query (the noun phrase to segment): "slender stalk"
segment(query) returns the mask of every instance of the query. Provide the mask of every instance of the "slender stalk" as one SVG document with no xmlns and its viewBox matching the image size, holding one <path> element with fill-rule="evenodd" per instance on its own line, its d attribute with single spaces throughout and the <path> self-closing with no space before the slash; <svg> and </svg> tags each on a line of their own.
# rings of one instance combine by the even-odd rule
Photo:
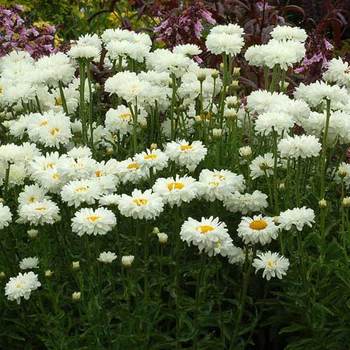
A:
<svg viewBox="0 0 350 350">
<path fill-rule="evenodd" d="M 88 144 L 87 143 L 87 129 L 85 111 L 85 70 L 86 64 L 85 60 L 80 60 L 79 65 L 80 85 L 79 87 L 80 95 L 79 114 L 80 120 L 82 124 L 82 140 L 84 145 Z"/>
<path fill-rule="evenodd" d="M 62 106 L 65 114 L 68 115 L 69 113 L 68 114 L 68 109 L 65 96 L 64 93 L 62 81 L 59 81 L 58 83 L 59 87 L 60 97 L 62 102 Z"/>
<path fill-rule="evenodd" d="M 243 276 L 243 284 L 242 289 L 240 295 L 238 307 L 238 314 L 236 320 L 233 334 L 231 339 L 230 346 L 229 350 L 233 350 L 236 348 L 236 344 L 239 333 L 239 328 L 242 318 L 245 307 L 246 300 L 247 296 L 247 294 L 250 278 L 252 264 L 249 258 L 249 250 L 247 246 L 245 254 L 246 253 L 244 269 Z"/>
</svg>

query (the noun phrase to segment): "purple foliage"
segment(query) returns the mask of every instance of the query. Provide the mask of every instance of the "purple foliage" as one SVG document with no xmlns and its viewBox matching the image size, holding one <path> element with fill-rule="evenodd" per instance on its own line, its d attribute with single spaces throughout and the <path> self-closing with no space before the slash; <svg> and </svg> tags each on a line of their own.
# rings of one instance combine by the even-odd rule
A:
<svg viewBox="0 0 350 350">
<path fill-rule="evenodd" d="M 54 43 L 54 37 L 56 30 L 54 26 L 46 25 L 38 27 L 39 26 L 29 26 L 21 16 L 23 12 L 22 6 L 17 5 L 10 8 L 6 8 L 0 5 L 0 56 L 3 56 L 15 49 L 26 50 L 34 58 L 35 58 L 55 52 Z"/>
</svg>

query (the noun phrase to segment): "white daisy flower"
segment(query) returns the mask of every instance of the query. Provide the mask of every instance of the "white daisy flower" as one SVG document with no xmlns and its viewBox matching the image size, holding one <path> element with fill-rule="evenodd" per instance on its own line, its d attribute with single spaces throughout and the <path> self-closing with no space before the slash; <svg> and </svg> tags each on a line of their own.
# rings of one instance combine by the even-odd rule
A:
<svg viewBox="0 0 350 350">
<path fill-rule="evenodd" d="M 300 208 L 296 207 L 298 208 L 289 209 L 285 211 L 280 213 L 278 220 L 280 228 L 284 230 L 290 230 L 294 226 L 298 231 L 302 231 L 305 226 L 312 227 L 312 225 L 315 221 L 315 214 L 313 210 L 305 207 Z"/>
<path fill-rule="evenodd" d="M 135 219 L 140 219 L 151 220 L 156 218 L 163 212 L 164 208 L 164 203 L 161 197 L 157 194 L 152 192 L 152 190 L 147 190 L 143 192 L 137 189 L 132 192 L 131 196 L 124 194 L 121 195 L 118 205 L 119 210 L 122 215 L 128 217 L 132 217 Z"/>
<path fill-rule="evenodd" d="M 205 157 L 207 153 L 207 148 L 203 145 L 201 141 L 194 141 L 190 143 L 184 140 L 177 141 L 173 141 L 167 144 L 164 152 L 168 155 L 171 160 L 175 161 L 178 165 L 186 167 L 190 172 L 194 171 L 197 166 Z"/>
<path fill-rule="evenodd" d="M 10 210 L 8 206 L 4 206 L 1 202 L 0 205 L 0 230 L 8 226 L 9 226 L 10 223 L 12 219 L 12 215 Z"/>
<path fill-rule="evenodd" d="M 149 177 L 149 170 L 145 167 L 141 166 L 141 164 L 135 160 L 131 158 L 126 159 L 126 160 L 118 162 L 116 168 L 117 173 L 122 183 L 125 184 L 128 182 L 135 184 Z"/>
<path fill-rule="evenodd" d="M 68 206 L 73 206 L 78 207 L 82 204 L 85 203 L 90 205 L 94 204 L 96 200 L 100 197 L 101 191 L 100 186 L 98 182 L 94 180 L 74 180 L 63 186 L 61 193 L 61 197 L 63 202 L 67 202 Z"/>
<path fill-rule="evenodd" d="M 320 154 L 321 148 L 321 144 L 315 136 L 311 135 L 302 135 L 300 136 L 296 135 L 292 137 L 287 136 L 287 137 L 280 140 L 278 144 L 278 150 L 282 158 L 291 158 L 296 159 L 301 158 L 306 159 L 304 158 L 316 157 Z"/>
<path fill-rule="evenodd" d="M 181 240 L 185 241 L 188 245 L 192 244 L 198 247 L 201 253 L 203 250 L 210 256 L 220 254 L 222 248 L 232 244 L 232 240 L 228 233 L 225 223 L 219 221 L 219 218 L 209 217 L 211 218 L 202 218 L 200 222 L 192 218 L 188 218 L 188 220 L 183 223 L 180 234 Z"/>
<path fill-rule="evenodd" d="M 237 229 L 238 235 L 242 239 L 245 244 L 253 244 L 260 243 L 261 245 L 265 245 L 269 243 L 274 239 L 278 238 L 278 227 L 274 224 L 273 219 L 269 217 L 265 217 L 261 215 L 259 215 L 252 218 L 248 217 L 243 217 Z"/>
<path fill-rule="evenodd" d="M 271 251 L 267 251 L 269 252 L 257 254 L 257 258 L 254 259 L 252 265 L 256 270 L 256 272 L 262 269 L 263 271 L 263 278 L 269 280 L 273 277 L 276 277 L 280 279 L 285 275 L 289 267 L 289 261 L 286 257 L 281 256 L 277 253 L 272 253 Z"/>
<path fill-rule="evenodd" d="M 105 208 L 99 208 L 95 210 L 90 208 L 83 208 L 78 211 L 72 219 L 72 231 L 78 234 L 78 236 L 83 236 L 84 234 L 91 235 L 104 235 L 110 231 L 114 228 L 116 224 L 116 220 L 115 216 L 112 211 Z"/>
<path fill-rule="evenodd" d="M 230 194 L 234 192 L 242 192 L 245 188 L 245 184 L 244 177 L 227 170 L 213 170 L 203 169 L 200 174 L 198 184 L 198 194 L 206 200 L 211 202 L 215 200 L 223 200 Z"/>
<path fill-rule="evenodd" d="M 274 130 L 278 135 L 282 135 L 282 133 L 287 132 L 293 127 L 295 122 L 293 117 L 289 114 L 281 112 L 268 112 L 259 115 L 255 121 L 255 129 L 258 134 L 265 135 L 270 135 Z"/>
<path fill-rule="evenodd" d="M 9 281 L 5 287 L 5 294 L 8 300 L 12 301 L 16 300 L 19 305 L 22 297 L 26 300 L 30 299 L 31 292 L 39 288 L 41 284 L 38 280 L 38 276 L 32 272 L 26 273 L 20 273 L 15 277 L 11 277 Z"/>
<path fill-rule="evenodd" d="M 162 170 L 168 166 L 168 156 L 162 151 L 158 149 L 151 150 L 147 149 L 146 152 L 143 152 L 139 154 L 135 154 L 134 158 L 136 162 L 140 164 L 141 166 L 145 166 L 147 168 L 152 168 L 157 171 L 161 171 Z"/>
<path fill-rule="evenodd" d="M 19 265 L 20 269 L 24 270 L 29 269 L 35 269 L 39 268 L 39 259 L 36 257 L 27 257 L 29 258 L 24 258 L 20 261 Z"/>
<path fill-rule="evenodd" d="M 234 213 L 239 212 L 245 215 L 246 214 L 252 212 L 260 212 L 268 207 L 267 195 L 256 189 L 252 194 L 248 193 L 240 194 L 242 193 L 237 192 L 230 194 L 225 198 L 223 203 L 226 209 Z"/>
<path fill-rule="evenodd" d="M 97 259 L 98 261 L 103 263 L 108 264 L 112 263 L 116 258 L 117 260 L 117 255 L 115 253 L 108 251 L 106 252 L 102 252 Z"/>
<path fill-rule="evenodd" d="M 58 206 L 51 200 L 44 199 L 40 201 L 35 202 L 21 205 L 19 208 L 18 213 L 19 217 L 18 222 L 21 223 L 28 223 L 37 226 L 35 225 L 53 224 L 60 219 Z"/>
<path fill-rule="evenodd" d="M 103 206 L 118 205 L 118 203 L 120 199 L 120 195 L 114 194 L 107 194 L 100 197 L 99 202 L 100 205 Z"/>
<path fill-rule="evenodd" d="M 196 197 L 197 191 L 196 184 L 196 180 L 189 176 L 180 177 L 178 174 L 175 178 L 171 177 L 167 178 L 158 178 L 155 183 L 152 189 L 157 194 L 162 197 L 164 203 L 169 204 L 171 208 L 175 205 L 180 206 L 182 202 L 188 203 Z"/>
<path fill-rule="evenodd" d="M 34 185 L 27 185 L 25 186 L 23 191 L 19 194 L 18 198 L 18 202 L 20 206 L 24 204 L 28 204 L 44 200 L 45 199 L 50 199 L 48 198 L 50 197 L 46 196 L 47 190 L 43 188 L 36 184 L 32 184 Z"/>
<path fill-rule="evenodd" d="M 274 161 L 274 157 L 272 153 L 266 153 L 266 154 L 258 156 L 254 159 L 252 161 L 250 165 L 249 164 L 251 179 L 255 179 L 262 176 L 266 176 L 268 177 L 272 175 L 273 175 Z"/>
</svg>

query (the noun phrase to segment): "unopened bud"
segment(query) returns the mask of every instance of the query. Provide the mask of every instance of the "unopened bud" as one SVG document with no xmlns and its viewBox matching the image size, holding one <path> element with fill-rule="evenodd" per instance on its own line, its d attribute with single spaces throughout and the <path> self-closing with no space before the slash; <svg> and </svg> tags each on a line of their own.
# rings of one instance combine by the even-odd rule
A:
<svg viewBox="0 0 350 350">
<path fill-rule="evenodd" d="M 321 199 L 319 202 L 319 207 L 322 208 L 326 208 L 327 206 L 327 201 L 325 199 Z"/>
<path fill-rule="evenodd" d="M 168 235 L 165 233 L 159 233 L 157 234 L 159 241 L 159 243 L 162 244 L 166 244 L 168 240 Z"/>
<path fill-rule="evenodd" d="M 73 301 L 79 301 L 81 297 L 81 292 L 74 292 L 73 291 L 72 296 Z"/>
<path fill-rule="evenodd" d="M 134 256 L 130 255 L 131 256 L 123 256 L 122 259 L 122 265 L 125 267 L 130 267 L 132 264 L 134 260 Z"/>
<path fill-rule="evenodd" d="M 80 268 L 80 262 L 78 261 L 73 261 L 72 263 L 72 267 L 75 271 L 76 270 Z"/>
</svg>

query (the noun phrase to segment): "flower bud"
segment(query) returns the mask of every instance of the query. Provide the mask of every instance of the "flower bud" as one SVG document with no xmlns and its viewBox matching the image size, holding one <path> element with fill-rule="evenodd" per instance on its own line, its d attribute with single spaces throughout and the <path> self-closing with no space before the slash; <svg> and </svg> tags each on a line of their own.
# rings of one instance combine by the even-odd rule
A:
<svg viewBox="0 0 350 350">
<path fill-rule="evenodd" d="M 159 146 L 155 143 L 153 143 L 150 145 L 150 149 L 153 150 L 157 149 L 158 147 Z"/>
<path fill-rule="evenodd" d="M 250 146 L 244 146 L 239 148 L 239 153 L 241 157 L 243 157 L 247 158 L 251 156 L 252 154 L 252 150 Z"/>
<path fill-rule="evenodd" d="M 72 296 L 73 301 L 79 301 L 81 297 L 81 292 L 74 292 L 73 291 Z"/>
<path fill-rule="evenodd" d="M 217 79 L 219 75 L 219 71 L 218 71 L 215 69 L 214 69 L 211 74 L 211 76 L 213 79 Z"/>
<path fill-rule="evenodd" d="M 322 208 L 326 208 L 327 206 L 327 201 L 325 199 L 321 199 L 319 202 L 319 207 Z"/>
<path fill-rule="evenodd" d="M 168 235 L 165 233 L 161 233 L 161 232 L 157 234 L 159 241 L 160 244 L 166 244 L 168 240 Z"/>
<path fill-rule="evenodd" d="M 53 271 L 49 270 L 46 270 L 45 273 L 45 277 L 51 277 L 53 275 Z"/>
<path fill-rule="evenodd" d="M 6 277 L 6 276 L 5 272 L 1 271 L 0 274 L 0 279 L 2 279 Z"/>
<path fill-rule="evenodd" d="M 223 132 L 221 128 L 214 128 L 212 131 L 214 139 L 215 138 L 220 138 L 222 136 Z"/>
<path fill-rule="evenodd" d="M 28 236 L 33 239 L 37 237 L 38 233 L 38 230 L 34 229 L 29 229 L 27 232 Z"/>
<path fill-rule="evenodd" d="M 350 207 L 350 197 L 344 197 L 342 201 L 342 206 L 345 207 Z"/>
<path fill-rule="evenodd" d="M 78 261 L 74 261 L 73 260 L 72 265 L 73 270 L 76 270 L 80 268 L 80 262 Z"/>
<path fill-rule="evenodd" d="M 130 255 L 131 256 L 123 256 L 122 259 L 122 265 L 125 267 L 130 267 L 132 264 L 134 260 L 134 256 Z"/>
<path fill-rule="evenodd" d="M 160 231 L 158 227 L 154 227 L 152 232 L 153 234 L 157 234 L 161 232 Z"/>
</svg>

